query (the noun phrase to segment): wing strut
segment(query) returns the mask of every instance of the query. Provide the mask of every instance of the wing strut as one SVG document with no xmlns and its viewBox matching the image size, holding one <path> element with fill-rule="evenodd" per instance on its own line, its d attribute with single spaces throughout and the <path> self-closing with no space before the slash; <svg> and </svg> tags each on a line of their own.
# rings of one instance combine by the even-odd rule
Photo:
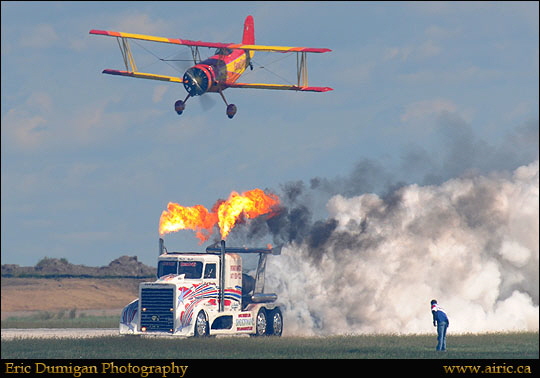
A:
<svg viewBox="0 0 540 378">
<path fill-rule="evenodd" d="M 122 54 L 123 59 L 125 64 L 126 70 L 132 72 L 137 72 L 137 68 L 133 57 L 131 51 L 129 44 L 128 38 L 121 37 L 117 37 L 117 41 Z"/>
<path fill-rule="evenodd" d="M 197 64 L 202 61 L 201 60 L 199 49 L 199 47 L 197 46 L 189 46 L 191 47 L 191 51 L 194 64 Z"/>
<path fill-rule="evenodd" d="M 301 87 L 309 87 L 308 82 L 307 59 L 307 53 L 305 52 L 298 52 L 297 55 L 297 76 L 298 86 Z"/>
</svg>

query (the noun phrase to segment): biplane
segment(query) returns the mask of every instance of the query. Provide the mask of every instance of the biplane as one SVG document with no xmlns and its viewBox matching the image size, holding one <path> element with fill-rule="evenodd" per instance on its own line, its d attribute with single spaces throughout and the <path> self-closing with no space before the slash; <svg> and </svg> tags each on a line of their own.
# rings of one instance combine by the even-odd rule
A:
<svg viewBox="0 0 540 378">
<path fill-rule="evenodd" d="M 332 91 L 330 87 L 316 87 L 308 85 L 307 64 L 307 53 L 324 53 L 332 50 L 321 48 L 274 46 L 259 45 L 255 44 L 254 22 L 250 14 L 245 20 L 243 32 L 242 43 L 219 43 L 196 41 L 174 38 L 168 38 L 145 35 L 112 31 L 90 30 L 90 34 L 116 37 L 122 54 L 126 70 L 105 69 L 101 72 L 106 74 L 178 83 L 182 83 L 188 95 L 182 100 L 175 101 L 174 108 L 179 115 L 183 113 L 187 100 L 192 97 L 201 96 L 209 92 L 219 93 L 225 103 L 227 116 L 232 119 L 238 110 L 234 104 L 229 104 L 225 98 L 223 91 L 228 88 L 246 88 L 321 92 Z M 188 46 L 191 50 L 194 65 L 185 71 L 183 77 L 179 77 L 140 72 L 135 63 L 129 43 L 132 39 Z M 237 81 L 249 66 L 253 70 L 252 61 L 255 51 L 264 51 L 297 54 L 297 85 L 254 83 L 241 83 Z M 207 59 L 201 61 L 199 47 L 216 48 L 215 54 Z"/>
</svg>

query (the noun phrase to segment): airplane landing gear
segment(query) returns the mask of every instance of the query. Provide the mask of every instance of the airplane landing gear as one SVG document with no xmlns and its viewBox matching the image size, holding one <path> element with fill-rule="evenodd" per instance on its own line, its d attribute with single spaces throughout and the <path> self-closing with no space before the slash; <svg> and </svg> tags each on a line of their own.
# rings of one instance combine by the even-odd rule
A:
<svg viewBox="0 0 540 378">
<path fill-rule="evenodd" d="M 237 111 L 237 107 L 233 104 L 229 104 L 227 107 L 226 113 L 229 119 L 232 119 L 236 113 Z"/>
<path fill-rule="evenodd" d="M 237 108 L 235 104 L 228 104 L 221 90 L 219 92 L 224 101 L 227 106 L 226 110 L 226 114 L 230 120 L 233 118 L 237 112 Z M 177 100 L 174 105 L 175 110 L 178 115 L 182 115 L 182 114 L 185 109 L 185 105 L 187 101 L 191 96 L 189 95 L 183 100 Z"/>
<path fill-rule="evenodd" d="M 178 115 L 181 115 L 183 112 L 185 108 L 185 104 L 184 101 L 180 100 L 179 100 L 175 102 L 174 107 L 174 108 Z"/>
<path fill-rule="evenodd" d="M 232 104 L 228 104 L 228 103 L 221 89 L 219 87 L 218 91 L 226 105 L 227 105 L 226 112 L 227 115 L 229 119 L 232 119 L 236 113 L 237 112 L 237 108 L 236 105 Z"/>
<path fill-rule="evenodd" d="M 182 101 L 183 100 L 179 100 L 175 102 L 174 107 L 175 110 L 178 115 L 181 115 L 185 109 L 185 104 L 189 98 L 190 97 L 189 93 L 186 98 Z"/>
</svg>

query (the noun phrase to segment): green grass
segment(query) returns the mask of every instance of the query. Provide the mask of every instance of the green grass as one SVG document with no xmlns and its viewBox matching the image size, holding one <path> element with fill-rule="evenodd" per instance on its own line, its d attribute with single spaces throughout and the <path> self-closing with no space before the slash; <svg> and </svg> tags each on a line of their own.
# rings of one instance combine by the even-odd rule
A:
<svg viewBox="0 0 540 378">
<path fill-rule="evenodd" d="M 435 352 L 436 335 L 413 335 L 409 336 L 387 335 L 340 336 L 320 338 L 314 337 L 305 338 L 295 337 L 265 337 L 261 338 L 239 337 L 225 337 L 201 339 L 191 338 L 187 339 L 128 336 L 122 337 L 99 337 L 87 339 L 17 339 L 1 342 L 1 357 L 7 359 L 19 358 L 24 359 L 72 359 L 76 358 L 91 359 L 229 359 L 403 359 L 539 359 L 538 333 L 499 333 L 495 334 L 482 334 L 448 335 L 448 352 Z"/>
<path fill-rule="evenodd" d="M 372 335 L 323 337 L 292 337 L 270 338 L 226 337 L 199 339 L 141 337 L 135 336 L 99 337 L 88 339 L 17 339 L 1 342 L 1 358 L 40 359 L 44 358 L 125 359 L 175 359 L 180 358 L 191 359 L 206 358 L 211 359 L 228 358 L 285 359 L 521 359 L 539 359 L 538 333 L 488 333 L 478 334 L 448 335 L 448 351 L 443 353 L 435 351 L 436 335 Z M 91 316 L 77 313 L 73 310 L 59 313 L 41 312 L 29 317 L 13 317 L 2 321 L 1 328 L 118 328 L 119 316 Z"/>
<path fill-rule="evenodd" d="M 21 328 L 25 329 L 34 328 L 117 328 L 119 324 L 119 316 L 100 316 L 86 315 L 85 313 L 77 314 L 75 310 L 69 311 L 62 311 L 54 313 L 53 312 L 43 311 L 30 316 L 18 317 L 10 317 L 1 321 L 1 328 Z"/>
</svg>

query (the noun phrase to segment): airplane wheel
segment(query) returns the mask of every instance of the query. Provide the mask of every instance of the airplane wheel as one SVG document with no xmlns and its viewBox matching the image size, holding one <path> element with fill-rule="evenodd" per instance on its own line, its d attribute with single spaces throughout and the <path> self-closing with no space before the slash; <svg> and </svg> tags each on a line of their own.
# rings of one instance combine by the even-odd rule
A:
<svg viewBox="0 0 540 378">
<path fill-rule="evenodd" d="M 177 100 L 174 105 L 175 110 L 179 116 L 180 115 L 181 115 L 185 108 L 185 104 L 184 101 L 180 100 Z"/>
<path fill-rule="evenodd" d="M 229 119 L 232 119 L 236 113 L 237 111 L 237 107 L 233 104 L 229 104 L 227 107 L 226 113 Z"/>
</svg>

